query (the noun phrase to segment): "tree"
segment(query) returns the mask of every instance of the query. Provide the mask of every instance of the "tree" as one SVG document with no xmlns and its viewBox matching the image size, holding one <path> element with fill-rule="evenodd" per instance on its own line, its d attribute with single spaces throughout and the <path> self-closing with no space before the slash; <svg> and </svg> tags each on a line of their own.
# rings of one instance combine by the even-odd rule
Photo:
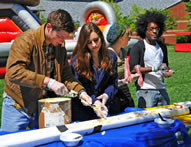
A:
<svg viewBox="0 0 191 147">
<path fill-rule="evenodd" d="M 143 9 L 139 7 L 135 4 L 132 6 L 132 9 L 129 14 L 131 15 L 127 16 L 122 16 L 122 14 L 120 6 L 113 0 L 102 0 L 100 1 L 104 1 L 108 3 L 113 9 L 116 15 L 118 23 L 122 23 L 127 25 L 130 26 L 131 29 L 135 31 L 136 27 L 135 29 L 135 23 L 137 19 L 140 15 L 145 13 L 147 10 L 152 11 L 156 11 L 161 13 L 165 15 L 167 18 L 165 24 L 166 22 L 166 28 L 168 29 L 172 29 L 176 27 L 177 26 L 176 22 L 176 18 L 174 18 L 171 16 L 170 15 L 171 12 L 169 10 L 157 9 L 152 9 L 154 8 L 148 9 Z"/>
<path fill-rule="evenodd" d="M 44 9 L 42 5 L 40 5 L 36 13 L 37 17 L 38 16 L 42 23 L 46 23 L 47 22 L 47 18 L 45 16 L 45 11 L 43 11 Z"/>
</svg>

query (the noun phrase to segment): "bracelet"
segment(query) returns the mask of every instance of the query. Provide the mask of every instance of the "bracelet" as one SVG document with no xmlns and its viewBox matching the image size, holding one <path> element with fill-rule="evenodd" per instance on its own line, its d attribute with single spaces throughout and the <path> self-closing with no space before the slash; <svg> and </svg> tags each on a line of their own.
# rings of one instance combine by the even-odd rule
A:
<svg viewBox="0 0 191 147">
<path fill-rule="evenodd" d="M 52 85 L 56 80 L 54 79 L 50 79 L 49 83 L 48 83 L 47 87 L 50 89 Z"/>
<path fill-rule="evenodd" d="M 155 66 L 152 67 L 152 72 L 156 72 Z"/>
</svg>

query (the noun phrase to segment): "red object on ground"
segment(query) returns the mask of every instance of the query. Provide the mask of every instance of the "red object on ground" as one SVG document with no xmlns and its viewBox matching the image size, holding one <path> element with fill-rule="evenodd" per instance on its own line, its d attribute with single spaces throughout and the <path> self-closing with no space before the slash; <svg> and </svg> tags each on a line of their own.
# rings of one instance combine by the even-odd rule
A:
<svg viewBox="0 0 191 147">
<path fill-rule="evenodd" d="M 175 52 L 191 52 L 191 43 L 177 43 L 175 46 Z"/>
<path fill-rule="evenodd" d="M 1 67 L 0 70 L 0 79 L 3 79 L 5 77 L 6 69 L 5 67 Z"/>
<path fill-rule="evenodd" d="M 175 48 L 175 52 L 191 52 L 191 43 L 176 43 Z M 176 35 L 191 35 L 191 32 L 175 32 Z"/>
</svg>

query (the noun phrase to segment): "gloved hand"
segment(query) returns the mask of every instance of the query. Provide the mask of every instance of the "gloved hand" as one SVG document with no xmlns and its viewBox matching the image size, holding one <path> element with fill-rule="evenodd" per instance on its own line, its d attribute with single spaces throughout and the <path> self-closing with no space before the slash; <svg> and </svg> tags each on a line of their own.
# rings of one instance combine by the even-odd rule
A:
<svg viewBox="0 0 191 147">
<path fill-rule="evenodd" d="M 135 73 L 136 74 L 131 74 L 131 81 L 129 81 L 129 78 L 119 79 L 118 82 L 118 86 L 119 86 L 130 83 L 133 81 L 139 80 L 137 79 L 141 76 L 139 74 Z"/>
<path fill-rule="evenodd" d="M 169 68 L 167 67 L 166 63 L 163 63 L 156 66 L 153 66 L 152 69 L 153 72 L 156 72 L 160 70 L 165 70 Z"/>
<path fill-rule="evenodd" d="M 81 103 L 85 106 L 90 106 L 92 103 L 92 98 L 84 91 L 80 93 L 79 97 L 81 101 Z"/>
<path fill-rule="evenodd" d="M 105 105 L 109 97 L 106 93 L 104 93 L 96 98 L 99 100 L 101 100 L 103 105 Z"/>
<path fill-rule="evenodd" d="M 50 79 L 50 81 L 49 81 L 47 86 L 50 90 L 54 91 L 57 95 L 66 95 L 68 92 L 68 90 L 64 84 L 55 80 L 56 79 Z"/>
<path fill-rule="evenodd" d="M 131 76 L 132 80 L 136 81 L 136 79 L 137 81 L 140 76 L 138 73 L 134 73 L 136 74 L 131 74 Z"/>
<path fill-rule="evenodd" d="M 94 111 L 98 117 L 102 118 L 106 118 L 107 114 L 108 114 L 108 110 L 106 106 L 101 102 L 98 100 L 97 99 L 94 103 L 94 108 L 93 106 Z"/>
</svg>

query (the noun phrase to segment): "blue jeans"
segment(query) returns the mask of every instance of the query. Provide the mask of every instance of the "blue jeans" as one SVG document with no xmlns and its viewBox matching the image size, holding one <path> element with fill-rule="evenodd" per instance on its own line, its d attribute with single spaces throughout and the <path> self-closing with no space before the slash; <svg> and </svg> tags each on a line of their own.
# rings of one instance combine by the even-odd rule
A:
<svg viewBox="0 0 191 147">
<path fill-rule="evenodd" d="M 141 108 L 146 108 L 153 107 L 157 106 L 168 105 L 170 104 L 170 100 L 167 92 L 166 89 L 161 89 L 159 90 L 139 90 L 136 92 L 138 107 Z"/>
<path fill-rule="evenodd" d="M 30 116 L 25 109 L 16 107 L 14 104 L 17 104 L 16 101 L 5 93 L 4 92 L 3 99 L 2 109 L 1 124 L 1 131 L 11 132 L 16 131 L 23 130 L 27 128 L 28 127 L 32 129 L 33 128 L 38 128 L 38 120 L 36 114 L 33 114 L 33 116 Z"/>
</svg>

